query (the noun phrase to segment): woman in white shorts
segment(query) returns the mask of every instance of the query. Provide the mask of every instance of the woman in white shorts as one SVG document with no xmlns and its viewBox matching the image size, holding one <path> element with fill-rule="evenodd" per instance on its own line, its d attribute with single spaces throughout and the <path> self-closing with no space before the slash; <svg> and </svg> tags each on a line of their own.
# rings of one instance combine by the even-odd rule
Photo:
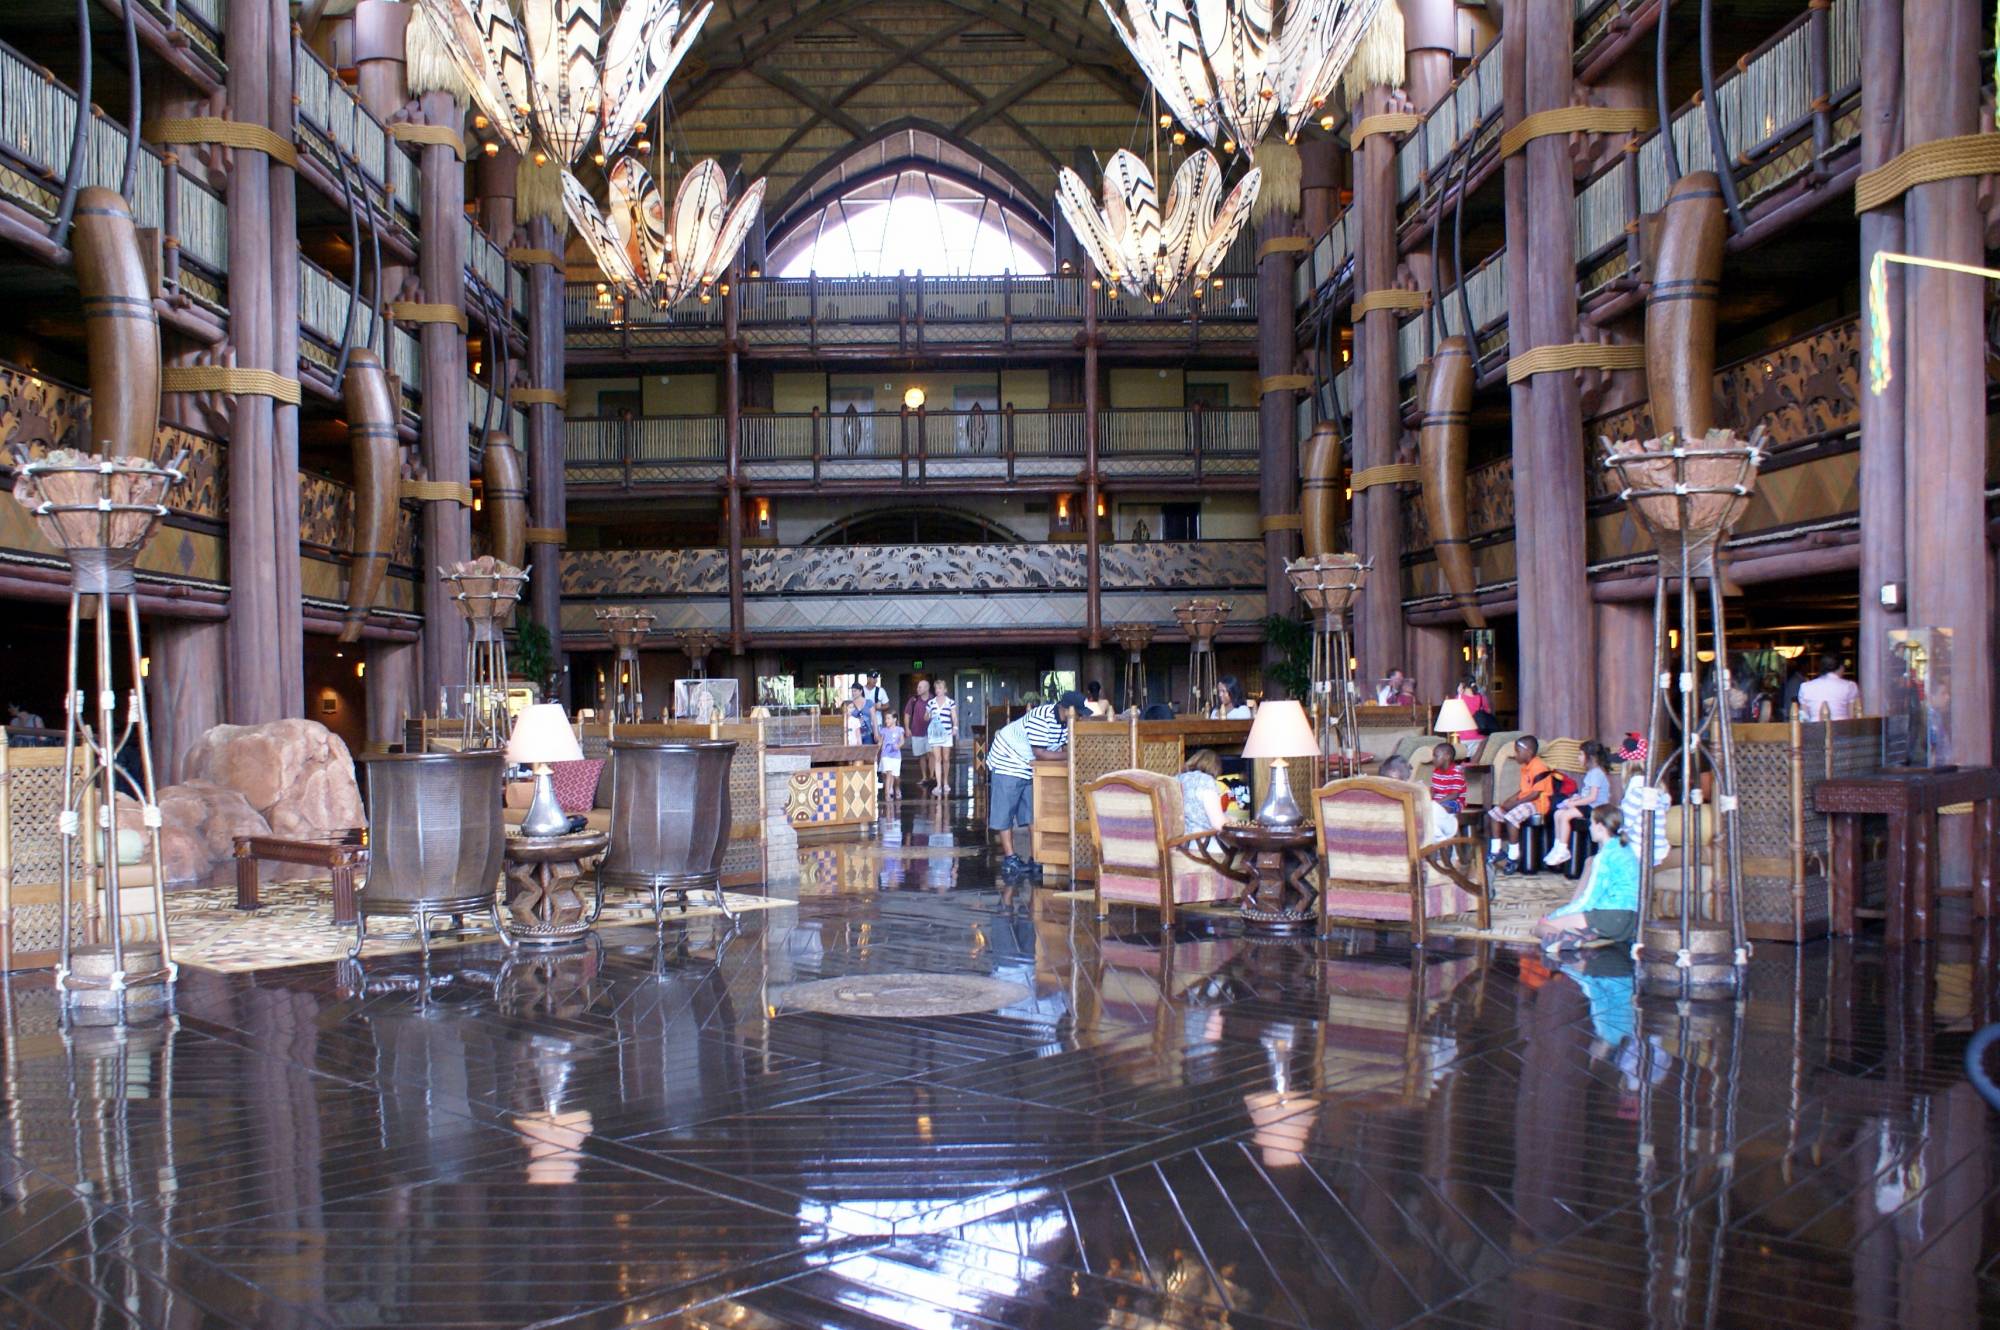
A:
<svg viewBox="0 0 2000 1330">
<path fill-rule="evenodd" d="M 926 760 L 930 768 L 934 794 L 941 798 L 948 793 L 951 753 L 956 731 L 956 704 L 941 682 L 935 689 L 930 705 L 926 738 L 927 746 Z"/>
</svg>

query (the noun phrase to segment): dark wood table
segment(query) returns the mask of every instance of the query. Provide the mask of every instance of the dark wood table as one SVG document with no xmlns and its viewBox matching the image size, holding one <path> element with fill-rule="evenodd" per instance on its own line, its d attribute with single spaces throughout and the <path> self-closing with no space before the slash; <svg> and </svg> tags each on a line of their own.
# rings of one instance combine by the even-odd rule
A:
<svg viewBox="0 0 2000 1330">
<path fill-rule="evenodd" d="M 1313 878 L 1317 861 L 1315 828 L 1310 821 L 1295 828 L 1273 828 L 1252 822 L 1226 824 L 1215 833 L 1234 856 L 1236 870 L 1250 873 L 1250 882 L 1239 904 L 1246 931 L 1289 934 L 1318 928 L 1318 890 Z"/>
<path fill-rule="evenodd" d="M 1885 943 L 1892 948 L 1935 940 L 1939 877 L 1939 809 L 1953 804 L 1973 803 L 1972 878 L 1972 916 L 1982 920 L 1996 916 L 1995 867 L 1996 805 L 2000 805 L 2000 770 L 1970 766 L 1939 770 L 1888 771 L 1821 781 L 1815 792 L 1815 807 L 1830 818 L 1832 837 L 1830 928 L 1836 934 L 1854 934 L 1862 859 L 1861 818 L 1872 814 L 1889 820 Z"/>
<path fill-rule="evenodd" d="M 337 924 L 353 924 L 356 918 L 355 891 L 357 873 L 366 867 L 369 859 L 362 828 L 352 828 L 316 837 L 283 837 L 272 834 L 237 836 L 234 841 L 238 910 L 260 909 L 258 860 L 268 860 L 328 869 L 332 879 L 333 921 Z"/>
<path fill-rule="evenodd" d="M 511 945 L 560 946 L 582 941 L 589 932 L 602 904 L 601 884 L 597 896 L 597 908 L 587 909 L 578 887 L 585 860 L 602 854 L 609 845 L 607 833 L 587 831 L 550 837 L 511 836 L 505 842 L 505 908 L 498 915 L 504 939 Z"/>
</svg>

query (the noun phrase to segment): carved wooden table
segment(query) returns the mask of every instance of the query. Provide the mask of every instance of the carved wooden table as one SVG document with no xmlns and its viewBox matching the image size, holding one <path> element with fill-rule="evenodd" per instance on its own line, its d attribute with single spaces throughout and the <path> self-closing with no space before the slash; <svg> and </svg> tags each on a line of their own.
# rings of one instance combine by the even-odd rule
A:
<svg viewBox="0 0 2000 1330">
<path fill-rule="evenodd" d="M 370 858 L 359 827 L 319 837 L 283 837 L 270 834 L 237 836 L 234 841 L 238 910 L 260 909 L 258 860 L 268 860 L 328 869 L 332 879 L 333 923 L 354 924 L 356 916 L 355 891 L 357 873 L 365 868 Z"/>
<path fill-rule="evenodd" d="M 1888 771 L 1821 781 L 1815 792 L 1816 809 L 1830 818 L 1833 854 L 1829 927 L 1836 934 L 1854 934 L 1861 867 L 1861 818 L 1869 814 L 1887 816 L 1889 828 L 1884 940 L 1890 948 L 1935 940 L 1939 877 L 1939 808 L 1969 801 L 1972 805 L 1972 916 L 1984 920 L 2000 913 L 1995 890 L 1996 806 L 2000 806 L 2000 772 L 1991 767 L 1961 767 L 1947 770 Z"/>
<path fill-rule="evenodd" d="M 584 860 L 603 853 L 610 843 L 607 833 L 587 831 L 551 837 L 508 837 L 505 848 L 505 906 L 499 917 L 504 940 L 510 945 L 559 946 L 581 941 L 590 931 L 597 911 L 587 908 L 578 887 Z"/>
<path fill-rule="evenodd" d="M 1313 879 L 1317 861 L 1315 828 L 1309 821 L 1296 828 L 1271 828 L 1253 822 L 1226 824 L 1215 834 L 1233 854 L 1236 873 L 1248 872 L 1251 880 L 1240 902 L 1240 912 L 1247 931 L 1288 934 L 1317 928 L 1318 889 Z"/>
</svg>

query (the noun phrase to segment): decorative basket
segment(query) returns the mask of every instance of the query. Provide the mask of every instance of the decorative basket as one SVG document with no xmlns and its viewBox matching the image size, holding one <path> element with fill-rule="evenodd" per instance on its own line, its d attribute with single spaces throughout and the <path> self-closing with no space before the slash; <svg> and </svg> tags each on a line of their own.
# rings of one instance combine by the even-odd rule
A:
<svg viewBox="0 0 2000 1330">
<path fill-rule="evenodd" d="M 1656 533 L 1684 534 L 1692 542 L 1706 541 L 1729 529 L 1746 509 L 1764 453 L 1764 430 L 1761 425 L 1745 440 L 1729 429 L 1711 429 L 1698 445 L 1688 446 L 1676 431 L 1647 440 L 1601 440 L 1605 468 L 1617 477 L 1621 495 L 1645 528 Z"/>
<path fill-rule="evenodd" d="M 690 628 L 677 631 L 674 636 L 679 647 L 692 663 L 699 664 L 716 649 L 722 640 L 721 633 L 705 628 Z M 651 617 L 648 613 L 647 618 L 650 623 Z"/>
<path fill-rule="evenodd" d="M 1218 599 L 1196 598 L 1175 606 L 1172 612 L 1192 642 L 1204 646 L 1212 642 L 1217 632 L 1227 620 L 1233 607 L 1232 602 Z"/>
<path fill-rule="evenodd" d="M 1308 607 L 1321 614 L 1338 614 L 1346 612 L 1365 586 L 1372 569 L 1372 563 L 1353 553 L 1332 553 L 1315 557 L 1289 561 L 1286 566 L 1287 575 Z"/>
<path fill-rule="evenodd" d="M 1136 656 L 1145 651 L 1152 643 L 1156 635 L 1156 627 L 1149 623 L 1131 623 L 1114 626 L 1110 634 L 1111 638 L 1130 655 Z"/>
<path fill-rule="evenodd" d="M 628 607 L 611 607 L 595 609 L 595 615 L 618 651 L 620 658 L 628 658 L 634 654 L 649 634 L 656 616 L 651 611 Z"/>
<path fill-rule="evenodd" d="M 34 517 L 43 535 L 70 557 L 74 587 L 81 592 L 122 594 L 134 590 L 133 569 L 138 555 L 167 511 L 163 501 L 170 489 L 184 478 L 180 467 L 186 455 L 183 451 L 167 467 L 137 457 L 112 457 L 58 449 L 35 461 L 16 451 L 17 472 L 12 497 Z"/>
<path fill-rule="evenodd" d="M 528 575 L 527 571 L 488 555 L 440 569 L 440 576 L 453 585 L 452 597 L 471 625 L 476 639 L 489 640 L 496 634 L 498 621 L 510 614 L 519 600 Z"/>
</svg>

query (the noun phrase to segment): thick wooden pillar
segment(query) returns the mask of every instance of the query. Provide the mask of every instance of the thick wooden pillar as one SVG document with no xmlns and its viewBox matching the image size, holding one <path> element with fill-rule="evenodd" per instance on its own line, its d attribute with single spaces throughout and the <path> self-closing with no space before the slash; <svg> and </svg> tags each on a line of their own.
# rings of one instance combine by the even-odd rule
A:
<svg viewBox="0 0 2000 1330">
<path fill-rule="evenodd" d="M 300 558 L 299 405 L 273 402 L 274 453 L 268 502 L 271 506 L 277 618 L 270 628 L 278 659 L 282 715 L 305 715 L 302 584 Z M 263 158 L 268 170 L 270 254 L 272 292 L 272 365 L 280 376 L 297 381 L 299 374 L 300 346 L 299 331 L 300 280 L 295 169 L 274 158 Z M 269 125 L 287 142 L 296 139 L 295 43 L 290 4 L 277 0 L 269 20 Z M 239 154 L 239 165 L 261 159 Z"/>
<path fill-rule="evenodd" d="M 1523 548 L 1520 559 L 1519 612 L 1521 726 L 1548 735 L 1583 735 L 1593 733 L 1594 697 L 1579 681 L 1595 678 L 1591 602 L 1586 578 L 1584 453 L 1579 392 L 1574 372 L 1535 375 L 1524 412 L 1514 414 L 1513 446 L 1518 516 L 1522 529 L 1533 526 L 1532 556 Z M 1532 139 L 1523 152 L 1521 229 L 1509 231 L 1509 275 L 1519 266 L 1526 280 L 1526 337 L 1511 340 L 1510 355 L 1520 356 L 1535 347 L 1575 342 L 1578 328 L 1574 244 L 1574 179 L 1567 136 Z M 1573 97 L 1572 0 L 1526 0 L 1509 13 L 1503 40 L 1520 42 L 1522 115 L 1569 106 Z M 1516 316 L 1511 325 L 1517 334 L 1523 321 Z M 1532 496 L 1532 505 L 1523 509 L 1522 496 Z"/>
<path fill-rule="evenodd" d="M 741 421 L 742 393 L 740 363 L 738 284 L 732 283 L 730 292 L 723 296 L 724 344 L 723 404 L 727 475 L 725 523 L 727 528 L 730 650 L 733 656 L 743 656 L 746 646 L 743 562 L 744 508 L 741 475 Z"/>
<path fill-rule="evenodd" d="M 438 568 L 470 559 L 470 509 L 450 500 L 426 502 L 422 511 L 420 556 L 424 586 L 425 623 L 421 680 L 427 706 L 443 688 L 464 684 L 467 629 L 459 608 L 450 600 Z M 419 326 L 423 373 L 421 450 L 425 469 L 431 481 L 470 485 L 468 366 L 464 333 L 453 322 L 427 322 Z M 419 156 L 420 238 L 419 276 L 423 302 L 464 310 L 464 175 L 461 161 L 448 146 L 423 145 Z M 425 121 L 462 133 L 464 116 L 455 98 L 434 91 L 421 98 Z"/>
<path fill-rule="evenodd" d="M 1331 138 L 1305 138 L 1297 145 L 1301 160 L 1301 223 L 1303 234 L 1310 240 L 1316 241 L 1324 234 L 1340 211 L 1339 189 L 1342 171 L 1339 146 Z"/>
<path fill-rule="evenodd" d="M 223 722 L 229 631 L 223 621 L 171 619 L 147 616 L 147 648 L 148 661 L 147 696 L 158 783 L 165 786 L 180 781 L 185 756 L 209 729 Z"/>
<path fill-rule="evenodd" d="M 510 246 L 516 226 L 517 179 L 520 162 L 519 154 L 503 145 L 494 156 L 478 156 L 474 169 L 480 225 L 490 239 L 504 250 Z"/>
<path fill-rule="evenodd" d="M 1276 379 L 1296 373 L 1297 351 L 1293 288 L 1298 251 L 1284 246 L 1298 231 L 1297 218 L 1275 209 L 1259 225 L 1258 278 L 1259 449 L 1260 461 L 1259 505 L 1265 557 L 1265 596 L 1267 613 L 1289 616 L 1296 612 L 1297 595 L 1286 573 L 1286 562 L 1300 553 L 1296 523 L 1286 521 L 1297 515 L 1299 490 L 1297 391 L 1273 385 Z M 1268 696 L 1281 696 L 1270 676 L 1279 653 L 1267 643 L 1264 654 Z"/>
<path fill-rule="evenodd" d="M 368 752 L 379 752 L 405 740 L 405 720 L 424 711 L 424 696 L 419 692 L 420 648 L 416 642 L 371 641 L 364 644 Z"/>
<path fill-rule="evenodd" d="M 562 532 L 566 525 L 565 428 L 563 407 L 538 401 L 529 406 L 528 470 L 531 535 Z M 529 322 L 528 379 L 530 386 L 561 391 L 564 385 L 563 269 L 557 264 L 534 263 L 528 267 L 526 286 Z M 559 700 L 571 705 L 571 682 L 562 643 L 561 612 L 561 542 L 531 539 L 528 546 L 531 569 L 529 588 L 534 620 L 549 630 Z M 561 240 L 548 218 L 535 218 L 527 225 L 531 246 L 560 256 Z"/>
<path fill-rule="evenodd" d="M 1355 493 L 1351 509 L 1357 552 L 1375 567 L 1353 611 L 1360 679 L 1373 682 L 1403 664 L 1404 630 L 1402 611 L 1400 492 L 1395 485 L 1376 485 Z M 1354 471 L 1394 464 L 1402 428 L 1396 360 L 1397 316 L 1392 309 L 1375 309 L 1358 321 L 1354 337 L 1359 389 L 1355 412 Z M 1393 287 L 1397 263 L 1395 159 L 1395 139 L 1385 133 L 1368 136 L 1356 156 L 1353 213 L 1359 224 L 1355 297 Z M 1390 104 L 1389 90 L 1375 87 L 1362 96 L 1363 116 L 1384 112 Z"/>
<path fill-rule="evenodd" d="M 1102 644 L 1102 605 L 1099 524 L 1096 514 L 1099 495 L 1099 410 L 1100 376 L 1096 294 L 1086 286 L 1083 293 L 1084 317 L 1083 407 L 1084 411 L 1085 483 L 1084 507 L 1086 575 L 1086 611 L 1085 636 L 1090 647 L 1095 650 Z"/>
<path fill-rule="evenodd" d="M 1882 715 L 1887 703 L 1887 632 L 1907 625 L 1904 607 L 1886 608 L 1881 603 L 1882 588 L 1906 584 L 1904 433 L 1906 374 L 1903 337 L 1891 337 L 1885 351 L 1893 378 L 1880 395 L 1864 390 L 1860 396 L 1860 496 L 1859 681 L 1867 714 Z M 1872 0 L 1861 9 L 1862 109 L 1861 170 L 1875 170 L 1894 158 L 1903 148 L 1903 0 Z M 1864 291 L 1875 254 L 1903 251 L 1905 243 L 1903 203 L 1901 199 L 1860 215 L 1861 280 Z M 1895 264 L 1887 269 L 1892 327 L 1901 321 L 1905 269 Z M 1862 303 L 1861 345 L 1870 346 L 1873 325 L 1866 299 Z"/>
<path fill-rule="evenodd" d="M 1905 474 L 1921 480 L 1905 486 L 1910 625 L 1952 629 L 1954 650 L 1950 703 L 1955 761 L 1985 764 L 1993 753 L 1991 603 L 1985 577 L 1967 574 L 1986 549 L 1984 505 L 1987 426 L 1984 359 L 1984 283 L 1959 274 L 1912 267 L 1906 272 L 1903 320 L 1906 393 Z M 1908 145 L 1979 133 L 1983 6 L 1976 0 L 1933 0 L 1904 8 L 1904 66 L 1922 75 L 1904 80 L 1904 130 Z M 1906 245 L 1916 255 L 1973 264 L 1984 263 L 1983 226 L 1974 177 L 1915 185 L 1905 199 Z"/>
<path fill-rule="evenodd" d="M 1595 680 L 1597 727 L 1594 733 L 1608 744 L 1634 730 L 1643 733 L 1647 730 L 1653 643 L 1650 601 L 1636 601 L 1627 603 L 1605 602 L 1595 606 L 1598 669 Z"/>
<path fill-rule="evenodd" d="M 1452 61 L 1456 43 L 1457 6 L 1454 0 L 1401 0 L 1404 22 L 1407 77 L 1406 93 L 1418 113 L 1425 113 L 1449 91 L 1452 80 Z"/>
<path fill-rule="evenodd" d="M 274 398 L 245 394 L 234 397 L 229 426 L 228 491 L 231 496 L 228 559 L 231 601 L 227 623 L 228 721 L 241 724 L 264 723 L 287 716 L 285 670 L 278 629 L 285 617 L 281 608 L 280 558 L 298 559 L 296 539 L 287 555 L 279 545 L 275 496 L 280 465 Z M 230 335 L 239 368 L 277 369 L 277 337 L 272 259 L 271 172 L 262 154 L 239 150 L 228 178 L 228 220 L 230 259 Z M 246 0 L 229 7 L 226 23 L 229 50 L 251 54 L 230 62 L 227 89 L 232 118 L 258 126 L 270 123 L 270 62 L 261 57 L 272 41 L 273 6 Z"/>
</svg>

